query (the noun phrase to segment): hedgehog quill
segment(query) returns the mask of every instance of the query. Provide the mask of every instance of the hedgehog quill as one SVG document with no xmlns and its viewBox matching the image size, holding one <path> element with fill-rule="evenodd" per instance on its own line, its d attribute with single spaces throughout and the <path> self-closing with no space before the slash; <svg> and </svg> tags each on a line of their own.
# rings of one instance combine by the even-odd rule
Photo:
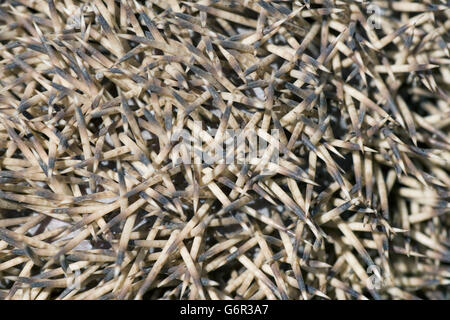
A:
<svg viewBox="0 0 450 320">
<path fill-rule="evenodd" d="M 427 299 L 450 299 L 450 52 L 450 9 L 446 1 L 232 0 L 219 1 L 101 0 L 7 0 L 0 3 L 0 300 L 161 299 L 277 299 L 288 300 L 331 299 Z M 187 305 L 186 313 L 212 315 L 214 309 L 200 309 Z"/>
</svg>

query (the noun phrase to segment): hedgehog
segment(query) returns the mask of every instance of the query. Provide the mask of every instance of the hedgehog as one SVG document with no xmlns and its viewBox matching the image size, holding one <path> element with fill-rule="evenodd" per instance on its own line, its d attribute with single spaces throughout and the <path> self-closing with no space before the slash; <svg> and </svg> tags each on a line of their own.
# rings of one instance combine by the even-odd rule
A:
<svg viewBox="0 0 450 320">
<path fill-rule="evenodd" d="M 449 48 L 450 10 L 446 1 L 278 0 L 82 0 L 4 0 L 0 5 L 0 300 L 156 300 L 221 300 L 225 299 L 276 300 L 449 299 L 450 269 L 450 66 Z"/>
</svg>

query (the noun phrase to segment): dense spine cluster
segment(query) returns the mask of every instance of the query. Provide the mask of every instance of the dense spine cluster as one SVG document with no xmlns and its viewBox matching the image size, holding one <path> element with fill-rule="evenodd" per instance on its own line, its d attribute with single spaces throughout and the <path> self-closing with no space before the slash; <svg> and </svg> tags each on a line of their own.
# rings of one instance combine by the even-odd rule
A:
<svg viewBox="0 0 450 320">
<path fill-rule="evenodd" d="M 0 5 L 0 299 L 448 299 L 450 279 L 450 96 L 450 10 L 446 1 L 272 0 L 144 0 L 5 0 Z M 224 144 L 234 146 L 223 158 Z"/>
</svg>

